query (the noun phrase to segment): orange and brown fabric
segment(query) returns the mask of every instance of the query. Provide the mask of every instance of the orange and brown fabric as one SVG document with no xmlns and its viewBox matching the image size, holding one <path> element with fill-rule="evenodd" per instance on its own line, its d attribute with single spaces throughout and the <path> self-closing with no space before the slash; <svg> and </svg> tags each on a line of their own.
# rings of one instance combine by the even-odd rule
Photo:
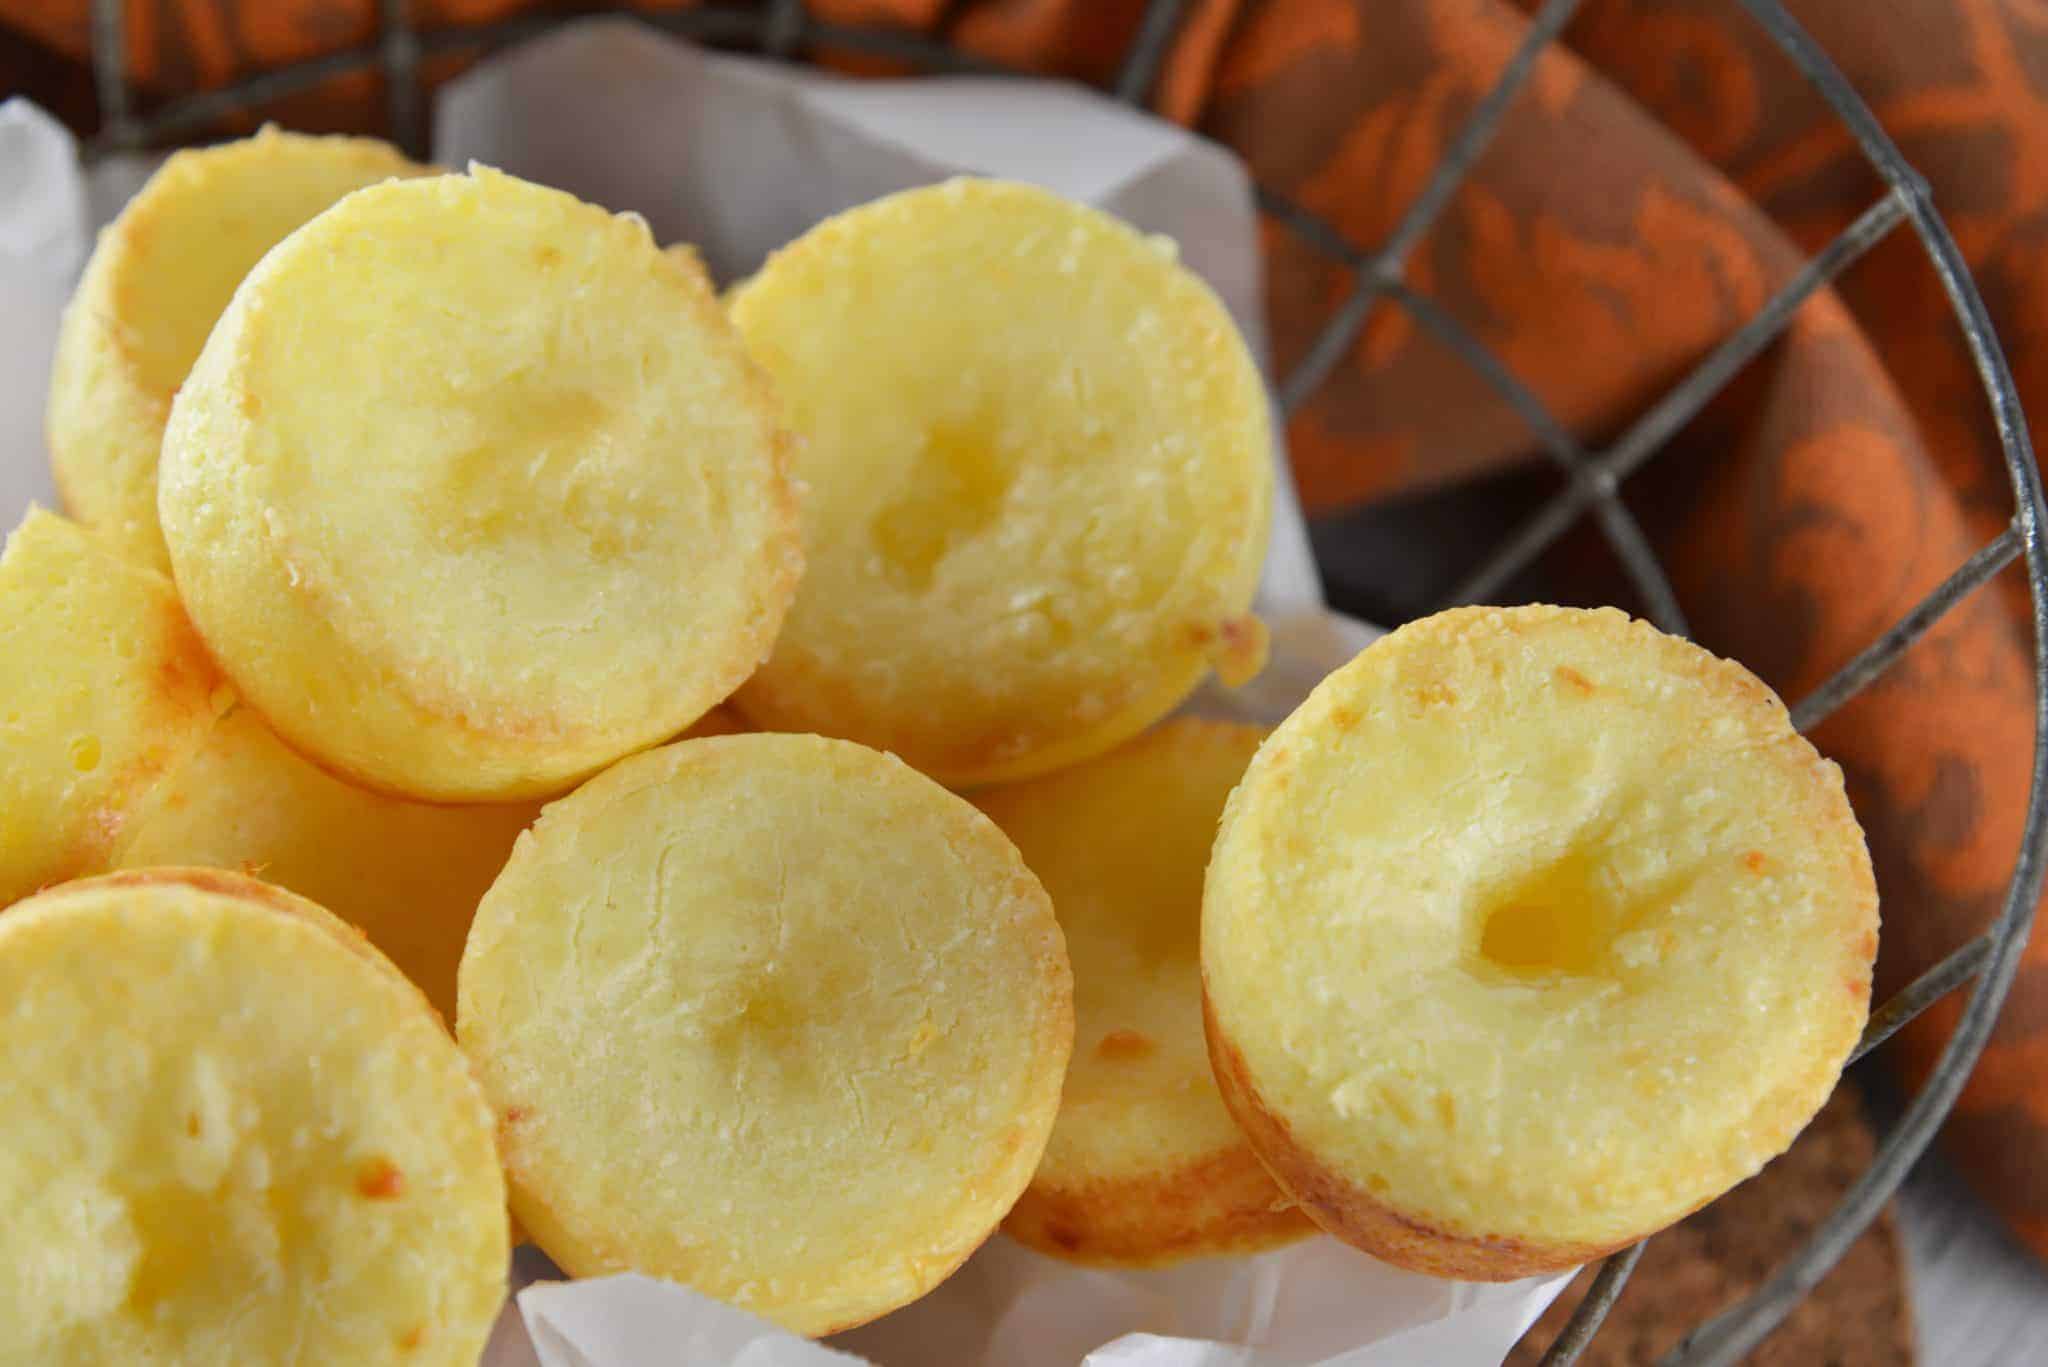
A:
<svg viewBox="0 0 2048 1367">
<path fill-rule="evenodd" d="M 1409 266 L 1408 283 L 1457 317 L 1588 444 L 1624 428 L 1883 190 L 1825 104 L 1732 0 L 1586 0 Z M 1800 310 L 1785 335 L 1629 485 L 1701 641 L 1747 661 L 1792 699 L 1821 682 L 2005 526 L 2013 507 L 1981 388 L 1931 268 L 1903 229 Z M 1189 0 L 1151 95 L 1155 109 L 1230 144 L 1262 182 L 1368 249 L 1384 237 L 1526 32 L 1527 13 L 1507 0 Z M 1896 989 L 1994 916 L 2019 842 L 2033 732 L 2024 588 L 2009 570 L 1821 728 L 1819 743 L 1842 763 L 1869 833 L 1885 897 L 1880 992 Z M 2042 0 L 1794 0 L 1793 6 L 1927 178 L 1982 288 L 2032 416 L 2048 424 L 2048 10 Z M 1534 436 L 1506 402 L 1403 312 L 1383 306 L 1288 427 L 1297 473 L 1311 511 L 1327 516 L 1452 485 L 1533 459 Z M 126 6 L 131 78 L 143 107 L 267 68 L 376 41 L 378 0 L 134 0 Z M 2029 952 L 1996 1035 L 1946 1133 L 1954 1154 L 2021 1236 L 2048 1257 L 2048 937 Z M 1111 76 L 1139 26 L 1143 0 L 811 0 L 820 19 L 921 29 L 995 60 L 1100 83 Z M 0 80 L 91 128 L 87 0 L 0 0 Z M 1272 330 L 1282 369 L 1298 358 L 1352 287 L 1349 273 L 1277 221 L 1265 226 Z M 385 106 L 378 76 L 361 72 L 256 111 L 305 128 L 377 128 Z M 541 8 L 522 0 L 412 0 L 414 23 L 429 31 L 485 23 Z M 1891 1052 L 1910 1080 L 1926 1070 L 1962 1006 L 1955 995 L 1904 1035 Z M 1610 566 L 1567 541 L 1552 566 L 1566 585 Z M 442 77 L 467 60 L 457 45 L 428 63 Z"/>
</svg>

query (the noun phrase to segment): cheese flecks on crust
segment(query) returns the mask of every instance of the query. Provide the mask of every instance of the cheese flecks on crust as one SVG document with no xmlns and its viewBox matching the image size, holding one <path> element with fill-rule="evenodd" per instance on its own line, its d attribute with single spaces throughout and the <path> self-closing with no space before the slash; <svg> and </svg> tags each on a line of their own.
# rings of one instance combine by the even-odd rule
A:
<svg viewBox="0 0 2048 1367">
<path fill-rule="evenodd" d="M 1274 1183 L 1239 1133 L 1212 1082 L 1202 1029 L 1199 942 L 1202 877 L 1223 805 L 1265 732 L 1255 727 L 1183 718 L 1170 721 L 1107 754 L 1055 774 L 981 791 L 975 801 L 1010 835 L 1051 896 L 1073 959 L 1076 981 L 1076 1044 L 1051 1140 L 1030 1187 L 1004 1224 L 1007 1233 L 1041 1251 L 1080 1262 L 1152 1266 L 1190 1257 L 1252 1251 L 1313 1233 L 1314 1227 Z"/>
<path fill-rule="evenodd" d="M 1448 1275 L 1499 1280 L 1570 1265 L 1658 1230 L 1748 1176 L 1787 1145 L 1826 1098 L 1866 1019 L 1878 910 L 1870 861 L 1836 769 L 1793 730 L 1782 704 L 1747 671 L 1616 611 L 1460 609 L 1402 628 L 1335 673 L 1267 740 L 1226 810 L 1205 885 L 1202 953 L 1212 1059 L 1227 1102 L 1276 1177 L 1325 1228 L 1394 1263 Z"/>
<path fill-rule="evenodd" d="M 470 1366 L 477 1360 L 503 1297 L 508 1241 L 503 1186 L 488 1109 L 459 1052 L 422 996 L 350 927 L 291 894 L 221 870 L 150 869 L 60 885 L 0 914 L 0 1005 L 10 1056 L 0 1075 L 0 1202 L 0 1359 L 62 1366 L 106 1362 L 272 1362 Z"/>
</svg>

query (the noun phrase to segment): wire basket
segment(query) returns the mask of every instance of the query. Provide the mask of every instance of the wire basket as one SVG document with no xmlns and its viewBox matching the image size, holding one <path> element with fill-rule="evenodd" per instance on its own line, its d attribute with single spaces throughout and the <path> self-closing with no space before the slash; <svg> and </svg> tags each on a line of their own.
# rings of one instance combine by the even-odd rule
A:
<svg viewBox="0 0 2048 1367">
<path fill-rule="evenodd" d="M 1277 387 L 1282 412 L 1292 412 L 1327 378 L 1377 307 L 1395 306 L 1460 357 L 1518 413 L 1566 483 L 1461 579 L 1444 604 L 1487 600 L 1583 517 L 1591 515 L 1658 626 L 1677 634 L 1687 630 L 1677 597 L 1645 534 L 1620 497 L 1620 487 L 1781 332 L 1799 306 L 1902 222 L 1910 222 L 1961 325 L 1991 409 L 2016 502 L 2012 521 L 1915 607 L 1790 710 L 1796 726 L 1809 731 L 1887 669 L 1951 608 L 2023 555 L 2033 624 L 2035 723 L 2032 779 L 2019 849 L 2000 911 L 1990 927 L 1873 1011 L 1852 1059 L 1859 1059 L 1952 990 L 1975 984 L 1937 1065 L 1886 1136 L 1871 1164 L 1802 1246 L 1752 1295 L 1694 1328 L 1664 1360 L 1669 1367 L 1735 1363 L 1769 1334 L 1840 1258 L 1895 1192 L 1953 1105 L 1986 1041 L 2026 943 L 2043 877 L 2042 838 L 2048 818 L 2048 569 L 2042 486 L 2013 380 L 1978 291 L 1924 181 L 1902 156 L 1857 92 L 1778 0 L 1735 0 L 1826 98 L 1888 190 L 1608 446 L 1585 449 L 1485 344 L 1443 308 L 1404 284 L 1404 267 L 1498 127 L 1541 53 L 1572 17 L 1580 0 L 1546 0 L 1490 90 L 1479 100 L 1421 191 L 1383 241 L 1363 248 L 1314 215 L 1261 187 L 1260 208 L 1352 273 L 1352 289 Z M 127 85 L 123 0 L 93 0 L 93 66 L 102 126 L 85 151 L 88 158 L 201 135 L 223 118 L 353 72 L 382 71 L 393 137 L 415 157 L 424 154 L 422 58 L 438 53 L 482 53 L 539 34 L 580 15 L 544 15 L 421 34 L 410 22 L 406 0 L 382 0 L 379 42 L 282 68 L 137 115 Z M 815 48 L 893 59 L 925 72 L 1011 74 L 1006 68 L 912 32 L 820 22 L 797 0 L 773 0 L 751 10 L 697 8 L 634 18 L 694 40 L 794 60 Z M 1187 7 L 1186 0 L 1150 0 L 1108 93 L 1135 105 L 1150 93 Z M 1541 1362 L 1556 1367 L 1575 1362 L 1619 1296 L 1641 1254 L 1641 1244 L 1609 1257 Z"/>
</svg>

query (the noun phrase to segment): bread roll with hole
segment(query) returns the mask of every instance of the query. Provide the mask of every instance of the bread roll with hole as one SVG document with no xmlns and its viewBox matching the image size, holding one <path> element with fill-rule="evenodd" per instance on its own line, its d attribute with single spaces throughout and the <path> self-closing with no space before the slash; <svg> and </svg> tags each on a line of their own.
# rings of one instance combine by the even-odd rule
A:
<svg viewBox="0 0 2048 1367">
<path fill-rule="evenodd" d="M 1460 608 L 1402 627 L 1329 677 L 1265 743 L 1227 807 L 1206 880 L 1202 949 L 1212 1064 L 1230 1109 L 1279 1182 L 1329 1231 L 1390 1263 L 1442 1276 L 1501 1281 L 1574 1266 L 1636 1241 L 1710 1201 L 1784 1149 L 1828 1096 L 1866 1020 L 1878 921 L 1872 867 L 1837 768 L 1794 731 L 1780 701 L 1748 671 L 1615 610 Z"/>
<path fill-rule="evenodd" d="M 126 560 L 79 525 L 34 507 L 0 552 L 0 907 L 49 884 L 106 867 L 132 815 L 159 780 L 196 748 L 231 697 L 182 612 L 170 580 Z"/>
<path fill-rule="evenodd" d="M 171 402 L 240 280 L 275 243 L 350 191 L 391 178 L 428 173 L 382 141 L 356 137 L 300 135 L 265 126 L 255 137 L 171 155 L 101 235 L 58 332 L 46 421 L 54 477 L 68 511 L 129 557 L 163 571 L 170 569 L 157 514 L 157 461 Z"/>
<path fill-rule="evenodd" d="M 360 930 L 421 989 L 446 1020 L 454 1017 L 456 970 L 475 907 L 508 858 L 514 839 L 539 813 L 534 803 L 458 806 L 424 804 L 363 790 L 333 777 L 288 748 L 250 707 L 238 705 L 212 729 L 194 753 L 157 786 L 137 813 L 111 864 L 116 868 L 187 865 L 248 871 L 323 905 Z"/>
<path fill-rule="evenodd" d="M 816 736 L 754 734 L 683 742 L 624 761 L 544 811 L 482 903 L 460 969 L 458 1031 L 498 1115 L 515 1216 L 555 1262 L 577 1277 L 632 1270 L 681 1282 L 807 1335 L 858 1325 L 924 1294 L 991 1233 L 1031 1177 L 1052 1125 L 1073 1034 L 1071 974 L 1046 893 L 992 821 L 891 756 Z"/>
<path fill-rule="evenodd" d="M 352 194 L 287 238 L 242 282 L 173 406 L 160 471 L 160 509 L 175 575 L 197 628 L 237 686 L 293 747 L 368 787 L 435 801 L 505 801 L 555 792 L 620 756 L 673 737 L 734 689 L 768 651 L 800 570 L 795 511 L 775 407 L 701 273 L 682 256 L 657 250 L 644 223 L 477 166 L 469 173 L 390 182 Z"/>
<path fill-rule="evenodd" d="M 1215 294 L 1177 261 L 1171 244 L 1035 187 L 962 179 L 888 197 L 821 223 L 731 293 L 730 312 L 786 400 L 798 433 L 807 553 L 814 567 L 770 660 L 739 695 L 742 709 L 767 729 L 829 733 L 889 750 L 955 787 L 1028 777 L 1101 753 L 1168 713 L 1213 666 L 1228 682 L 1250 677 L 1264 663 L 1264 631 L 1248 613 L 1266 545 L 1272 481 L 1266 391 L 1242 340 Z"/>
<path fill-rule="evenodd" d="M 1076 1038 L 1057 1121 L 1032 1183 L 1004 1223 L 1005 1232 L 1041 1252 L 1085 1263 L 1141 1266 L 1266 1248 L 1313 1233 L 1315 1228 L 1278 1189 L 1231 1120 L 1211 1077 L 1202 1029 L 1199 951 L 1202 878 L 1223 804 L 1265 734 L 1258 727 L 1176 718 L 1105 755 L 1046 777 L 982 791 L 976 801 L 1011 838 L 1052 897 L 1075 969 Z"/>
<path fill-rule="evenodd" d="M 242 876 L 207 870 L 148 870 L 65 884 L 0 913 L 0 999 L 10 1014 L 8 1067 L 0 1072 L 0 1204 L 0 1360 L 57 1366 L 114 1363 L 476 1364 L 504 1293 L 508 1230 L 489 1112 L 458 1050 L 420 994 L 353 930 L 304 900 Z"/>
</svg>

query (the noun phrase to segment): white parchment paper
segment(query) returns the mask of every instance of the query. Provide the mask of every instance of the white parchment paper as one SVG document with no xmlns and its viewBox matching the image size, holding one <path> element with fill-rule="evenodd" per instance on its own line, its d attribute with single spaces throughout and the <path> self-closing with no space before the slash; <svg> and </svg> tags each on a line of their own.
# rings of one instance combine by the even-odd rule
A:
<svg viewBox="0 0 2048 1367">
<path fill-rule="evenodd" d="M 1228 151 L 1079 88 L 1048 82 L 975 78 L 869 83 L 697 50 L 625 20 L 579 23 L 477 67 L 439 95 L 434 153 L 445 165 L 477 160 L 647 218 L 660 241 L 695 243 L 722 284 L 751 272 L 769 252 L 826 215 L 895 190 L 969 172 L 1034 181 L 1177 240 L 1183 260 L 1212 283 L 1265 362 L 1261 264 L 1252 187 Z M 1139 1273 L 1074 1268 L 996 1237 L 932 1295 L 825 1347 L 678 1286 L 634 1275 L 567 1283 L 532 1249 L 514 1258 L 514 1292 L 485 1359 L 487 1367 L 816 1367 L 864 1360 L 890 1367 L 1392 1367 L 1397 1364 L 1492 1367 L 1563 1286 L 1564 1276 L 1495 1286 L 1448 1282 L 1399 1271 L 1325 1237 L 1251 1258 L 1205 1260 Z M 72 140 L 53 121 L 19 100 L 0 106 L 0 285 L 9 309 L 0 349 L 0 523 L 12 527 L 31 499 L 51 499 L 40 421 L 57 313 L 84 259 L 89 234 L 138 182 L 135 161 L 80 173 Z M 1189 705 L 1202 712 L 1277 722 L 1319 679 L 1378 635 L 1373 627 L 1326 611 L 1292 481 L 1276 448 L 1279 497 L 1257 608 L 1273 632 L 1272 663 L 1260 679 L 1233 694 L 1211 685 Z"/>
</svg>

